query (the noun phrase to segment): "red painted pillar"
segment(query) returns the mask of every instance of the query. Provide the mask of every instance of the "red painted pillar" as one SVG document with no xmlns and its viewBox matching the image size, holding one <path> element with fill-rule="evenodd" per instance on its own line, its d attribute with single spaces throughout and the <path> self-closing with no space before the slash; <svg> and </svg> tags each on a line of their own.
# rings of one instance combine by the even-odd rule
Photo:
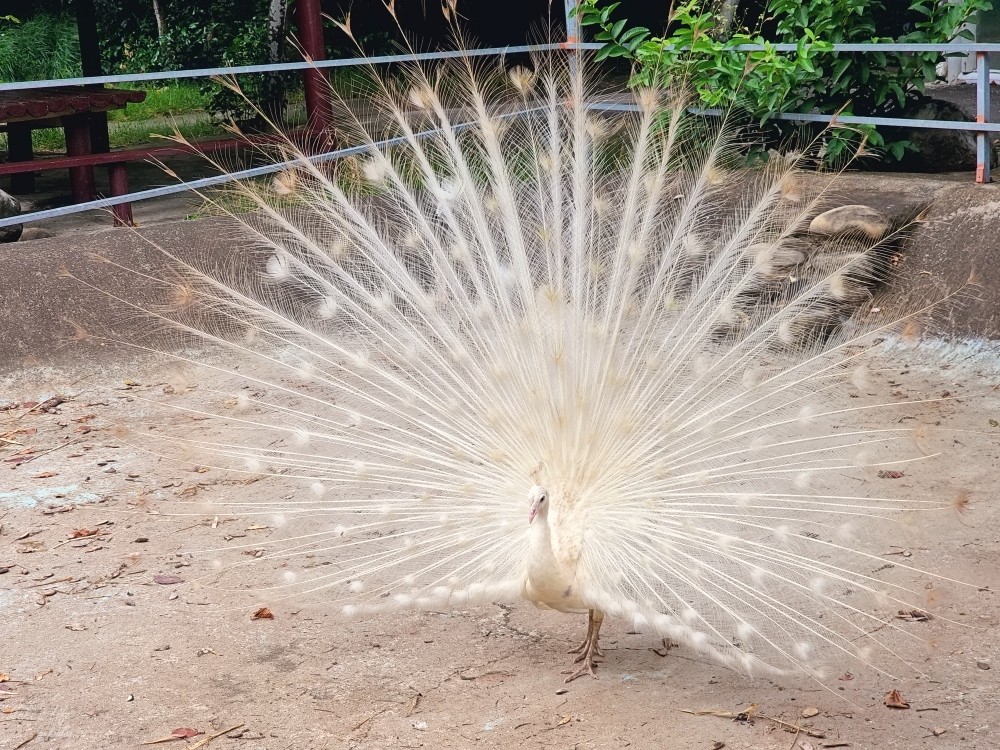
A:
<svg viewBox="0 0 1000 750">
<path fill-rule="evenodd" d="M 110 195 L 114 197 L 125 195 L 129 192 L 128 186 L 127 169 L 125 161 L 108 165 Z M 131 203 L 122 203 L 111 207 L 115 226 L 134 226 Z"/>
<path fill-rule="evenodd" d="M 84 113 L 62 117 L 68 155 L 73 157 L 91 154 L 90 123 L 88 114 Z M 69 168 L 72 198 L 75 203 L 79 203 L 93 200 L 95 196 L 95 189 L 94 170 L 93 166 L 79 166 Z"/>
<path fill-rule="evenodd" d="M 24 123 L 9 123 L 8 128 L 8 158 L 10 162 L 29 161 L 34 159 L 31 129 Z M 16 195 L 23 195 L 35 193 L 35 172 L 25 172 L 11 175 L 10 192 Z"/>
<path fill-rule="evenodd" d="M 332 142 L 332 128 L 333 112 L 330 97 L 329 83 L 324 73 L 319 69 L 312 68 L 304 71 L 304 88 L 310 130 L 320 138 L 323 145 Z M 316 61 L 325 59 L 325 47 L 323 31 L 320 0 L 297 0 L 295 5 L 300 44 L 304 53 L 309 59 Z"/>
</svg>

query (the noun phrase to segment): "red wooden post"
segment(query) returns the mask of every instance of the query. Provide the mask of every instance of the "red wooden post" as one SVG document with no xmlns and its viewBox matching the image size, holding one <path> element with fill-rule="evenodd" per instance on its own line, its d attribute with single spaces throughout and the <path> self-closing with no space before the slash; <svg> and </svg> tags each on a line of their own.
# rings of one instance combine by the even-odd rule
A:
<svg viewBox="0 0 1000 750">
<path fill-rule="evenodd" d="M 332 141 L 332 129 L 333 113 L 328 79 L 320 69 L 311 68 L 304 71 L 304 84 L 306 104 L 310 129 L 326 142 Z M 325 60 L 325 47 L 322 23 L 320 0 L 298 0 L 295 5 L 300 44 L 305 55 L 313 61 Z"/>
<path fill-rule="evenodd" d="M 108 167 L 110 195 L 115 197 L 129 193 L 126 162 L 110 163 Z M 134 226 L 131 203 L 122 203 L 112 207 L 115 226 Z"/>
<path fill-rule="evenodd" d="M 34 159 L 31 129 L 27 124 L 19 123 L 11 123 L 8 127 L 8 158 L 10 162 L 30 161 Z M 11 194 L 22 195 L 34 193 L 35 189 L 35 174 L 31 172 L 26 172 L 11 175 Z"/>
<path fill-rule="evenodd" d="M 74 4 L 76 13 L 82 72 L 84 76 L 100 76 L 104 74 L 99 45 L 99 39 L 96 22 L 96 14 L 93 0 L 76 0 Z M 105 153 L 110 151 L 107 112 L 95 112 L 90 114 L 91 148 L 93 153 Z M 105 87 L 98 85 L 94 89 L 100 90 Z"/>
<path fill-rule="evenodd" d="M 87 113 L 63 117 L 63 122 L 68 156 L 75 156 L 87 155 L 91 153 L 90 129 L 90 119 Z M 95 197 L 95 189 L 94 170 L 93 166 L 70 167 L 70 174 L 71 192 L 74 202 L 85 202 L 91 200 Z"/>
</svg>

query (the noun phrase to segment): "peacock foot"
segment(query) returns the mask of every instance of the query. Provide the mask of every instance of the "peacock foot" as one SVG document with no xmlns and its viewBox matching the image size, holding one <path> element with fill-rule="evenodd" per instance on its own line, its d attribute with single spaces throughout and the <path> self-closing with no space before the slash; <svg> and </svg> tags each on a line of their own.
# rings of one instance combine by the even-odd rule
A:
<svg viewBox="0 0 1000 750">
<path fill-rule="evenodd" d="M 574 661 L 579 662 L 583 660 L 589 644 L 591 640 L 591 632 L 592 624 L 588 628 L 588 633 L 586 637 L 580 645 L 566 652 L 570 654 L 580 654 Z M 593 653 L 598 657 L 604 657 L 604 652 L 596 643 L 593 648 Z"/>
<path fill-rule="evenodd" d="M 577 669 L 564 671 L 563 674 L 569 675 L 564 682 L 568 683 L 586 674 L 596 678 L 594 668 L 598 665 L 594 657 L 603 657 L 604 653 L 598 645 L 599 633 L 603 618 L 603 613 L 598 610 L 590 609 L 589 614 L 587 636 L 581 646 L 568 652 L 580 654 L 573 662 L 582 664 Z"/>
</svg>

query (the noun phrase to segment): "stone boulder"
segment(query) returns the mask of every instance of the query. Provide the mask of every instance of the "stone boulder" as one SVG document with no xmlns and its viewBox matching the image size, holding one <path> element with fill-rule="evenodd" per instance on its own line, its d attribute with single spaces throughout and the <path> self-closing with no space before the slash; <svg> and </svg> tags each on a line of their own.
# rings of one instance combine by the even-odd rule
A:
<svg viewBox="0 0 1000 750">
<path fill-rule="evenodd" d="M 21 211 L 21 205 L 19 201 L 0 189 L 0 218 L 5 218 L 20 215 Z M 8 226 L 0 227 L 0 242 L 15 242 L 20 238 L 23 228 L 23 224 L 17 224 Z"/>
<path fill-rule="evenodd" d="M 894 129 L 886 129 L 887 140 L 898 138 L 908 139 L 917 150 L 907 152 L 899 163 L 903 169 L 921 172 L 937 172 L 970 171 L 976 169 L 976 135 L 973 131 L 941 129 Z M 974 117 L 953 103 L 929 97 L 924 97 L 909 103 L 900 116 L 905 118 L 928 119 L 942 121 L 973 121 Z"/>
<path fill-rule="evenodd" d="M 808 226 L 808 233 L 827 236 L 836 236 L 852 234 L 876 241 L 885 237 L 892 229 L 891 221 L 884 213 L 868 206 L 853 204 L 830 209 L 814 217 Z"/>
</svg>

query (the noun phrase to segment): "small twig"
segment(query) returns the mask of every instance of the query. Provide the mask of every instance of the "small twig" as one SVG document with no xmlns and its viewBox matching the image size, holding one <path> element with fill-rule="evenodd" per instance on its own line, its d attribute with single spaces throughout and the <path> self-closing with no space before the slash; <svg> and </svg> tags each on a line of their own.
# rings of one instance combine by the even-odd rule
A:
<svg viewBox="0 0 1000 750">
<path fill-rule="evenodd" d="M 32 589 L 41 587 L 50 586 L 58 583 L 67 582 L 75 582 L 76 579 L 72 576 L 64 578 L 51 581 L 45 581 L 32 585 L 24 587 L 26 589 Z"/>
<path fill-rule="evenodd" d="M 803 733 L 810 737 L 817 738 L 823 738 L 825 735 L 821 732 L 809 729 L 796 724 L 755 712 L 751 714 L 747 711 L 737 712 L 709 709 L 705 710 L 677 709 L 682 712 L 697 716 L 709 715 L 724 718 L 737 719 L 741 717 L 748 716 L 752 718 L 765 720 L 773 723 L 785 731 L 792 733 Z"/>
<path fill-rule="evenodd" d="M 233 731 L 244 726 L 245 722 L 238 723 L 240 724 L 235 725 L 203 739 L 193 745 L 189 746 L 188 750 L 195 750 L 206 745 L 216 738 Z"/>
<path fill-rule="evenodd" d="M 390 708 L 386 707 L 368 717 L 357 724 L 349 731 L 353 732 L 356 731 L 370 721 L 386 711 Z"/>
<path fill-rule="evenodd" d="M 460 680 L 469 681 L 492 675 L 512 676 L 513 675 L 509 672 L 498 670 L 492 670 L 476 675 L 467 676 L 459 673 L 458 676 Z"/>
<path fill-rule="evenodd" d="M 55 549 L 72 542 L 84 540 L 95 540 L 104 538 L 104 535 L 109 532 L 101 531 L 99 533 L 83 536 L 71 537 L 55 544 L 51 549 Z"/>
<path fill-rule="evenodd" d="M 16 468 L 32 461 L 36 459 L 81 441 L 83 438 L 75 438 L 67 442 L 26 458 L 24 461 L 19 461 L 14 468 Z"/>
</svg>

